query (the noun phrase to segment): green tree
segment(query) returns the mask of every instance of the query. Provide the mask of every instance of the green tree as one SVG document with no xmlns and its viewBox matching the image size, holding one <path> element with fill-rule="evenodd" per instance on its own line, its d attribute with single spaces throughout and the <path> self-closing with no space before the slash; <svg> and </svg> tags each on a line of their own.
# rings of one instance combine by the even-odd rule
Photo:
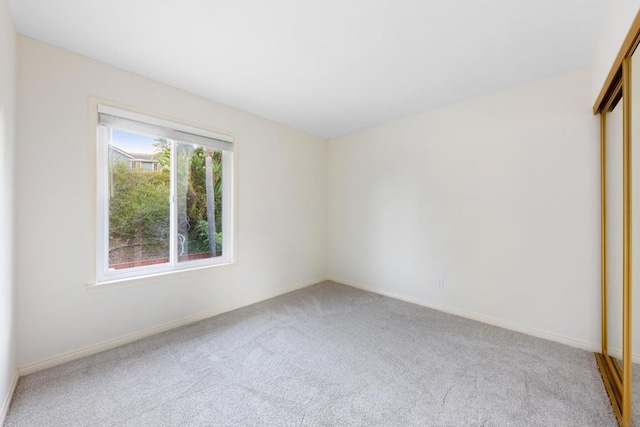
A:
<svg viewBox="0 0 640 427">
<path fill-rule="evenodd" d="M 161 172 L 131 170 L 126 161 L 113 161 L 112 166 L 112 192 L 109 203 L 109 225 L 110 253 L 128 247 L 140 246 L 143 250 L 163 251 L 168 248 L 169 213 L 169 176 Z"/>
<path fill-rule="evenodd" d="M 222 212 L 222 152 L 206 147 L 186 148 L 187 144 L 179 144 L 179 148 L 176 158 L 178 169 L 177 173 L 180 191 L 186 191 L 186 204 L 180 199 L 179 212 L 185 211 L 187 224 L 179 223 L 179 229 L 181 233 L 185 234 L 189 242 L 189 253 L 209 251 L 211 256 L 215 256 L 217 250 L 221 250 Z M 156 140 L 154 158 L 159 161 L 161 171 L 169 175 L 171 168 L 171 147 L 166 139 L 160 138 Z M 203 230 L 202 219 L 207 221 L 206 235 L 201 234 Z M 190 169 L 186 172 L 183 168 L 185 164 L 190 164 Z"/>
<path fill-rule="evenodd" d="M 161 171 L 166 174 L 170 174 L 170 169 L 171 155 L 170 146 L 167 140 L 163 138 L 157 138 L 155 144 L 153 144 L 155 148 L 152 158 L 153 158 L 159 161 Z"/>
</svg>

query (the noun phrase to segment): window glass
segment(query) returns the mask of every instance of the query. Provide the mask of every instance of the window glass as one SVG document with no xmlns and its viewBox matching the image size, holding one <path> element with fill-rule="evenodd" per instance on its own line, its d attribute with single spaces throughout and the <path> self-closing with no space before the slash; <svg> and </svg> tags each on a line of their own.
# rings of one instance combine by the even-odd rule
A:
<svg viewBox="0 0 640 427">
<path fill-rule="evenodd" d="M 178 231 L 177 248 L 179 262 L 221 256 L 222 248 L 222 152 L 212 148 L 183 143 L 176 143 L 177 154 L 176 158 L 177 166 L 177 217 Z"/>
<path fill-rule="evenodd" d="M 148 158 L 147 164 L 157 163 L 162 142 L 152 136 L 112 129 L 109 145 L 109 232 L 108 237 L 109 269 L 117 270 L 156 264 L 165 264 L 169 262 L 170 222 L 170 174 L 163 171 L 156 171 L 151 168 L 141 167 L 140 157 Z M 170 167 L 168 158 L 166 166 Z"/>
<path fill-rule="evenodd" d="M 226 136 L 106 107 L 99 106 L 98 149 L 99 174 L 98 179 L 98 281 L 121 277 L 130 277 L 175 269 L 230 261 L 232 252 L 231 227 L 232 212 L 231 208 L 233 140 Z"/>
</svg>

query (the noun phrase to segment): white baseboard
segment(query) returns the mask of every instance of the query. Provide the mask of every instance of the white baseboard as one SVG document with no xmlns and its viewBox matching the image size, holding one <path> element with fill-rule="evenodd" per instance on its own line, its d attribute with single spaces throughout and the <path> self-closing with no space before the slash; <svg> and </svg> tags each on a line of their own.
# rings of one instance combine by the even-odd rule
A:
<svg viewBox="0 0 640 427">
<path fill-rule="evenodd" d="M 405 301 L 496 326 L 564 344 L 589 351 L 600 352 L 600 346 L 564 336 L 475 313 L 449 306 L 432 302 L 422 298 L 398 294 L 373 288 L 341 278 L 333 277 L 321 277 L 309 281 L 267 292 L 259 296 L 230 305 L 219 307 L 183 318 L 106 341 L 78 349 L 20 367 L 19 372 L 20 377 L 64 363 L 123 345 L 160 333 L 193 323 L 220 314 L 240 308 L 328 280 L 396 299 Z M 0 416 L 0 422 L 5 415 L 18 379 L 18 372 L 16 372 L 11 393 Z M 632 358 L 634 363 L 640 363 L 640 354 L 634 354 Z"/>
<path fill-rule="evenodd" d="M 12 399 L 18 382 L 19 376 L 19 371 L 20 370 L 16 369 L 10 386 L 7 394 L 4 400 L 3 405 L 0 409 L 0 426 L 4 425 L 4 422 L 6 418 Z"/>
<path fill-rule="evenodd" d="M 19 374 L 23 376 L 64 363 L 101 352 L 145 338 L 153 335 L 167 331 L 193 323 L 230 311 L 237 309 L 262 301 L 316 284 L 327 280 L 326 277 L 321 277 L 294 285 L 270 291 L 259 296 L 244 300 L 230 305 L 219 307 L 182 318 L 113 339 L 81 348 L 33 363 L 23 366 L 19 368 Z"/>
<path fill-rule="evenodd" d="M 345 279 L 328 276 L 329 280 L 363 290 L 400 300 L 431 308 L 440 311 L 510 330 L 545 339 L 592 352 L 600 352 L 601 348 L 598 344 L 590 343 L 565 336 L 529 327 L 512 322 L 506 321 L 460 309 L 446 305 L 437 303 L 418 297 L 404 295 L 373 288 Z M 640 363 L 640 354 L 634 354 L 632 357 L 632 363 Z"/>
</svg>

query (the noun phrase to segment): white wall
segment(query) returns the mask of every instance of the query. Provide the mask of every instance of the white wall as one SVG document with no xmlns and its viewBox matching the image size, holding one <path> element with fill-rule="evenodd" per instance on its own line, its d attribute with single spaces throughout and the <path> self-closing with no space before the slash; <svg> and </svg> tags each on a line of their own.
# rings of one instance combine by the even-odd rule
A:
<svg viewBox="0 0 640 427">
<path fill-rule="evenodd" d="M 14 276 L 14 249 L 13 218 L 14 203 L 13 156 L 15 143 L 16 77 L 16 35 L 6 2 L 0 0 L 0 187 L 0 254 L 0 424 L 2 424 L 4 413 L 10 395 L 16 368 L 16 345 L 14 321 L 15 317 Z"/>
<path fill-rule="evenodd" d="M 590 349 L 600 347 L 600 255 L 599 122 L 591 113 L 590 70 L 581 70 L 512 88 L 495 94 L 426 113 L 329 141 L 329 278 L 397 296 Z M 443 290 L 435 286 L 438 277 L 446 278 Z"/>
<path fill-rule="evenodd" d="M 592 66 L 591 101 L 591 106 L 595 102 L 598 95 L 604 84 L 606 78 L 637 13 L 640 8 L 640 0 L 609 0 L 610 6 L 605 22 L 601 31 Z"/>
<path fill-rule="evenodd" d="M 199 313 L 210 313 L 254 302 L 269 296 L 325 279 L 326 270 L 327 141 L 86 58 L 24 37 L 18 37 L 18 73 L 19 77 L 17 175 L 17 253 L 19 363 L 21 367 L 52 357 Z M 129 287 L 89 292 L 85 286 L 94 280 L 95 232 L 95 151 L 88 123 L 88 104 L 91 95 L 198 125 L 234 133 L 237 141 L 238 179 L 237 264 L 171 275 Z"/>
</svg>

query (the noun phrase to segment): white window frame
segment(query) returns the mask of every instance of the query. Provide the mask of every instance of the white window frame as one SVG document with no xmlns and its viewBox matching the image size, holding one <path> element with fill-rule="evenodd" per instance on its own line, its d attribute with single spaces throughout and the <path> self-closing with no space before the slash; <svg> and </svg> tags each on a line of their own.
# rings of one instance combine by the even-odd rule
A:
<svg viewBox="0 0 640 427">
<path fill-rule="evenodd" d="M 234 254 L 234 154 L 235 148 L 229 149 L 230 143 L 233 147 L 234 138 L 227 135 L 105 105 L 97 104 L 97 115 L 104 114 L 127 120 L 138 122 L 142 128 L 147 126 L 165 130 L 163 137 L 170 136 L 172 130 L 182 134 L 188 134 L 200 145 L 219 149 L 224 146 L 222 154 L 222 255 L 218 257 L 178 262 L 178 252 L 177 248 L 178 230 L 175 224 L 178 215 L 175 183 L 176 181 L 177 168 L 171 167 L 170 190 L 170 263 L 136 267 L 119 270 L 110 270 L 108 266 L 109 262 L 109 179 L 109 155 L 110 129 L 135 130 L 130 127 L 115 125 L 108 127 L 100 124 L 100 119 L 96 120 L 97 126 L 97 225 L 96 278 L 98 284 L 128 279 L 141 278 L 153 275 L 232 263 Z M 186 141 L 179 139 L 166 138 L 171 144 L 171 166 L 175 165 L 176 143 Z"/>
</svg>

